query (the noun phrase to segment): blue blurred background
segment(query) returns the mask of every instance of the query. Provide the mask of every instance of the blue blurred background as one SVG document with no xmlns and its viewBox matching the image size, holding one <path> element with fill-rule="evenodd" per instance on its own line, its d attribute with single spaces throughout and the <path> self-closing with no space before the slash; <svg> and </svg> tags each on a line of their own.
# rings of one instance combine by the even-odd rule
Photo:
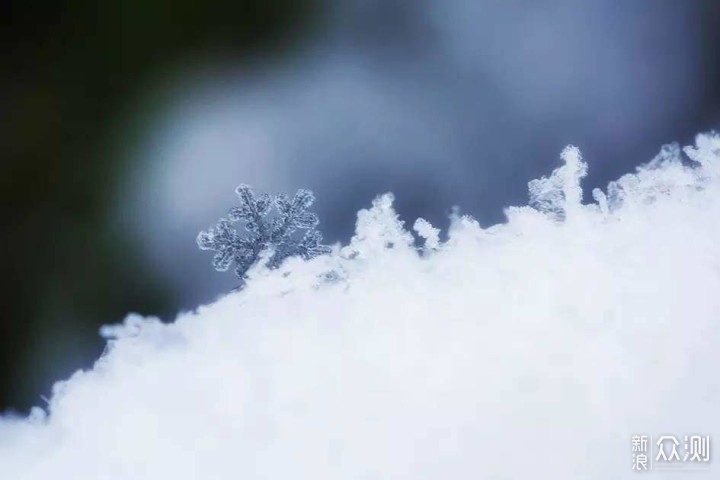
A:
<svg viewBox="0 0 720 480">
<path fill-rule="evenodd" d="M 720 1 L 647 0 L 643 1 L 319 0 L 106 0 L 102 2 L 77 1 L 5 2 L 0 8 L 3 41 L 0 194 L 2 198 L 2 293 L 0 325 L 0 409 L 25 410 L 48 394 L 52 382 L 92 363 L 104 347 L 96 331 L 101 324 L 118 322 L 129 311 L 171 318 L 175 312 L 208 302 L 237 283 L 230 275 L 213 272 L 207 253 L 196 250 L 195 235 L 228 211 L 236 184 L 248 183 L 261 191 L 291 193 L 300 186 L 315 190 L 322 230 L 328 243 L 349 240 L 357 211 L 379 193 L 394 191 L 401 216 L 410 223 L 420 215 L 443 227 L 454 204 L 486 225 L 503 220 L 502 207 L 526 202 L 526 181 L 552 171 L 565 144 L 578 144 L 591 166 L 586 187 L 600 186 L 652 158 L 664 142 L 690 142 L 695 133 L 720 127 Z"/>
</svg>

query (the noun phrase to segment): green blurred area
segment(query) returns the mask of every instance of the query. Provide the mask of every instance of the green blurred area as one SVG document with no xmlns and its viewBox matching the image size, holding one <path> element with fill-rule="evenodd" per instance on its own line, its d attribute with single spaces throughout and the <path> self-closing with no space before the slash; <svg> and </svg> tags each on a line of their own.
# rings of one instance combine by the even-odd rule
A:
<svg viewBox="0 0 720 480">
<path fill-rule="evenodd" d="M 118 143 L 130 141 L 142 128 L 142 123 L 133 123 L 134 110 L 146 87 L 164 73 L 189 59 L 237 62 L 273 56 L 296 44 L 309 30 L 317 17 L 318 5 L 314 1 L 272 0 L 198 1 L 190 0 L 108 0 L 104 1 L 29 2 L 23 1 L 4 3 L 0 11 L 2 21 L 3 69 L 0 81 L 2 94 L 0 183 L 2 235 L 1 263 L 3 288 L 0 324 L 0 411 L 10 408 L 21 410 L 41 403 L 39 392 L 47 393 L 52 381 L 92 363 L 104 346 L 96 331 L 101 324 L 120 321 L 128 311 L 166 315 L 175 312 L 175 300 L 133 253 L 137 248 L 106 213 L 113 208 L 118 180 L 126 169 L 129 156 L 118 152 Z"/>
</svg>

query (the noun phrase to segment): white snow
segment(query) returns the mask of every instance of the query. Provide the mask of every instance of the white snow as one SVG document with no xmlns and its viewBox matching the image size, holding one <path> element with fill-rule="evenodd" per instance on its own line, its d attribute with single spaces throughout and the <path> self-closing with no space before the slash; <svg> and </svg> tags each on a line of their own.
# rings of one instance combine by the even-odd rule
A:
<svg viewBox="0 0 720 480">
<path fill-rule="evenodd" d="M 533 183 L 546 213 L 527 207 L 509 208 L 507 223 L 483 229 L 470 217 L 454 217 L 447 242 L 438 243 L 434 227 L 421 221 L 416 229 L 429 243 L 420 255 L 392 209 L 392 195 L 382 196 L 358 215 L 357 233 L 349 245 L 307 263 L 293 258 L 277 271 L 254 270 L 247 288 L 167 323 L 131 315 L 122 326 L 104 327 L 110 349 L 92 368 L 56 385 L 46 413 L 38 408 L 27 418 L 0 419 L 0 478 L 9 480 L 222 479 L 516 479 L 631 479 L 631 435 L 706 434 L 720 442 L 720 378 L 715 370 L 720 346 L 720 135 L 700 136 L 683 165 L 667 147 L 657 159 L 593 196 L 599 203 L 583 204 L 579 182 L 586 168 L 576 148 L 564 151 L 565 164 L 552 177 Z M 699 476 L 718 478 L 716 461 Z M 652 478 L 682 478 L 684 474 L 656 472 Z"/>
<path fill-rule="evenodd" d="M 418 218 L 414 224 L 413 228 L 424 241 L 424 245 L 426 249 L 437 249 L 440 245 L 439 235 L 440 233 L 440 229 L 434 227 L 426 220 L 422 218 Z"/>
</svg>

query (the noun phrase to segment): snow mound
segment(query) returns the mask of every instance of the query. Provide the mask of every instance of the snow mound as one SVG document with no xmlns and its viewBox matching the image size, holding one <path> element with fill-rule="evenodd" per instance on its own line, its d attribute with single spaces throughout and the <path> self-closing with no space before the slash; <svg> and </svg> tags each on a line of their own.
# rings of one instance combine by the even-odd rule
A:
<svg viewBox="0 0 720 480">
<path fill-rule="evenodd" d="M 109 349 L 93 368 L 56 385 L 47 410 L 35 409 L 28 418 L 0 418 L 0 477 L 15 480 L 82 479 L 408 479 L 499 478 L 608 479 L 631 478 L 631 435 L 720 434 L 720 379 L 715 370 L 720 344 L 720 135 L 699 136 L 694 148 L 665 147 L 657 158 L 592 195 L 597 203 L 583 204 L 580 180 L 588 168 L 574 146 L 563 151 L 564 164 L 549 177 L 530 182 L 531 206 L 509 208 L 507 223 L 483 229 L 473 218 L 455 215 L 446 241 L 440 242 L 437 230 L 425 220 L 414 224 L 425 245 L 419 249 L 392 208 L 392 195 L 382 196 L 358 215 L 357 232 L 349 245 L 309 261 L 290 259 L 275 271 L 255 268 L 245 288 L 166 324 L 152 318 L 129 317 L 122 325 L 104 327 Z"/>
</svg>

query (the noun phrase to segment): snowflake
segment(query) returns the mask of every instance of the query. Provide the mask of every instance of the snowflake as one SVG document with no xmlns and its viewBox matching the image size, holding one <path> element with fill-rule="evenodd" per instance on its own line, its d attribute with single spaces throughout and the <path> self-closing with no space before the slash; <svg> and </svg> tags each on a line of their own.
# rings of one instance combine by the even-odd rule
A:
<svg viewBox="0 0 720 480">
<path fill-rule="evenodd" d="M 272 269 L 277 268 L 287 257 L 298 256 L 308 259 L 330 252 L 330 247 L 321 244 L 322 236 L 315 228 L 320 222 L 315 214 L 307 211 L 314 201 L 314 195 L 310 190 L 299 189 L 292 199 L 283 194 L 274 196 L 263 194 L 256 196 L 250 186 L 241 185 L 235 190 L 240 202 L 238 206 L 231 208 L 227 217 L 220 220 L 216 226 L 200 233 L 197 238 L 199 249 L 216 251 L 212 264 L 217 271 L 227 271 L 232 264 L 236 265 L 235 274 L 242 279 L 249 269 L 268 253 L 266 266 Z M 246 234 L 242 235 L 233 227 L 232 222 L 243 222 Z M 297 230 L 305 230 L 305 234 L 297 241 L 294 235 Z M 270 213 L 273 206 L 276 213 Z"/>
</svg>

